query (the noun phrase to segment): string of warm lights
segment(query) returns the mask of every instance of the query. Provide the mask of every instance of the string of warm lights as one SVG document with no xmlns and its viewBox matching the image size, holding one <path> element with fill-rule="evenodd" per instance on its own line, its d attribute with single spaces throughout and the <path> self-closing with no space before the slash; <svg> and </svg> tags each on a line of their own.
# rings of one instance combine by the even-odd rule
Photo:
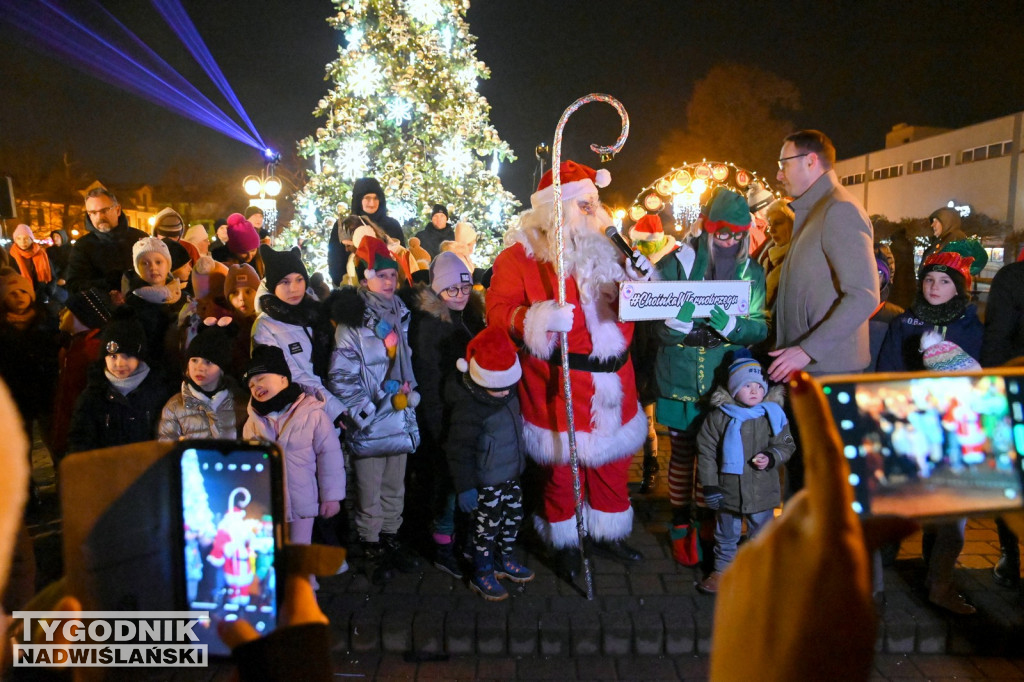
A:
<svg viewBox="0 0 1024 682">
<path fill-rule="evenodd" d="M 705 159 L 696 163 L 684 163 L 678 167 L 674 167 L 639 192 L 625 215 L 634 223 L 647 214 L 661 213 L 668 204 L 675 222 L 673 226 L 677 232 L 685 232 L 699 215 L 700 207 L 716 187 L 723 186 L 745 195 L 752 186 L 758 184 L 771 194 L 777 195 L 766 181 L 753 172 L 730 162 L 709 161 Z"/>
</svg>

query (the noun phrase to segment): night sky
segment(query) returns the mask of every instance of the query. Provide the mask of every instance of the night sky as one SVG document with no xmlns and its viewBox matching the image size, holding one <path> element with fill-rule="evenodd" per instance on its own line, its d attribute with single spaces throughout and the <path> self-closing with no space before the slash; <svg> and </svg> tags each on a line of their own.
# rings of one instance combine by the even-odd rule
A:
<svg viewBox="0 0 1024 682">
<path fill-rule="evenodd" d="M 631 113 L 632 133 L 622 153 L 610 166 L 614 189 L 628 197 L 667 170 L 655 164 L 660 140 L 671 128 L 685 126 L 685 108 L 694 83 L 720 61 L 756 65 L 796 84 L 803 107 L 793 118 L 798 127 L 819 127 L 834 139 L 841 159 L 883 147 L 885 134 L 896 122 L 957 128 L 1024 109 L 1024 51 L 1019 44 L 1024 23 L 1024 2 L 791 2 L 775 4 L 670 0 L 651 2 L 477 0 L 467 15 L 479 56 L 493 72 L 479 87 L 492 106 L 492 122 L 520 159 L 501 171 L 504 185 L 525 201 L 531 192 L 535 144 L 551 140 L 560 112 L 578 97 L 594 91 L 616 95 Z M 106 183 L 159 182 L 169 164 L 186 156 L 198 160 L 219 176 L 234 179 L 260 168 L 256 151 L 70 68 L 37 51 L 37 45 L 0 20 L 0 171 L 5 168 L 5 156 L 28 149 L 48 163 L 64 149 Z M 183 3 L 258 129 L 269 143 L 286 150 L 319 125 L 310 112 L 328 89 L 323 67 L 334 57 L 340 37 L 324 20 L 335 11 L 330 1 L 187 0 Z M 211 98 L 223 103 L 213 86 L 148 3 L 106 1 L 104 5 Z M 618 134 L 617 116 L 609 106 L 591 104 L 569 121 L 564 155 L 596 166 L 589 143 L 610 144 Z M 90 1 L 69 2 L 86 14 Z"/>
</svg>

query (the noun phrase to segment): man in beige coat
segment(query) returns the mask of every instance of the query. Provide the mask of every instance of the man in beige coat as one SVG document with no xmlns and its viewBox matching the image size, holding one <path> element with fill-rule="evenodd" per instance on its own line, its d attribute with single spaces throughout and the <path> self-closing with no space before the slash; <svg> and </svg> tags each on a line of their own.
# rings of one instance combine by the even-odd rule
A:
<svg viewBox="0 0 1024 682">
<path fill-rule="evenodd" d="M 868 321 L 879 303 L 878 279 L 873 253 L 873 228 L 864 210 L 840 184 L 834 171 L 835 149 L 828 137 L 815 129 L 796 132 L 786 138 L 780 154 L 777 178 L 787 193 L 796 198 L 790 205 L 795 214 L 792 239 L 787 257 L 783 263 L 775 307 L 776 347 L 768 373 L 773 381 L 784 381 L 794 372 L 802 370 L 815 374 L 861 372 L 871 363 L 868 335 Z"/>
</svg>

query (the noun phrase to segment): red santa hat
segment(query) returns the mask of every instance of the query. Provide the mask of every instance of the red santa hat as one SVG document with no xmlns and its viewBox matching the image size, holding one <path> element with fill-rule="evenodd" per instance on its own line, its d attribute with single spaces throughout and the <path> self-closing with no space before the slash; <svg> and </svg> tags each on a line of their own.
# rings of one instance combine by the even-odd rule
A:
<svg viewBox="0 0 1024 682">
<path fill-rule="evenodd" d="M 460 358 L 455 365 L 462 372 L 468 372 L 471 379 L 481 387 L 494 390 L 503 389 L 513 386 L 520 380 L 522 373 L 516 349 L 507 332 L 499 324 L 487 327 L 473 338 L 468 345 L 465 358 Z"/>
<path fill-rule="evenodd" d="M 605 169 L 595 170 L 587 166 L 571 161 L 563 161 L 560 166 L 561 199 L 566 200 L 590 194 L 597 193 L 598 188 L 606 187 L 610 183 L 611 177 L 609 172 Z M 531 197 L 531 204 L 535 209 L 544 204 L 553 202 L 554 194 L 552 175 L 552 170 L 548 169 L 542 177 L 537 190 Z"/>
<path fill-rule="evenodd" d="M 664 237 L 663 226 L 659 214 L 646 214 L 630 229 L 629 236 L 633 243 L 647 241 L 656 241 Z"/>
</svg>

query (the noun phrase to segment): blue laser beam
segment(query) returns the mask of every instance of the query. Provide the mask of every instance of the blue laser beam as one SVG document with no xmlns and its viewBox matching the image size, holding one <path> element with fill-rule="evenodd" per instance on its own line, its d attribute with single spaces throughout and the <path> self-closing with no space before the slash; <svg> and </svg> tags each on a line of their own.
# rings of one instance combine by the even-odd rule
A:
<svg viewBox="0 0 1024 682">
<path fill-rule="evenodd" d="M 60 54 L 75 68 L 157 104 L 254 148 L 262 150 L 265 146 L 243 129 L 151 50 L 146 46 L 149 64 L 161 71 L 166 78 L 147 67 L 50 0 L 42 0 L 31 5 L 23 5 L 15 1 L 0 0 L 4 10 L 0 15 L 25 32 L 27 36 L 38 40 L 47 50 Z M 115 23 L 123 29 L 123 35 L 142 47 L 143 42 L 114 19 Z"/>
<path fill-rule="evenodd" d="M 152 0 L 154 6 L 182 41 L 193 56 L 236 112 L 262 146 L 266 146 L 244 108 L 239 101 L 198 32 L 194 24 L 179 0 Z"/>
</svg>

